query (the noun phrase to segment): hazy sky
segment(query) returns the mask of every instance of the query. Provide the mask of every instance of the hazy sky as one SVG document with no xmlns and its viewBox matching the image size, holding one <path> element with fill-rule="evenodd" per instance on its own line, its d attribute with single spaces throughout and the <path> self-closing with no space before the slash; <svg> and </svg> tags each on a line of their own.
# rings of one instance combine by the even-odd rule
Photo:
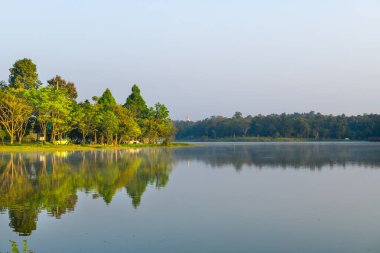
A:
<svg viewBox="0 0 380 253">
<path fill-rule="evenodd" d="M 213 115 L 231 116 L 235 111 L 241 111 L 244 115 L 317 111 L 324 113 L 341 114 L 380 113 L 380 0 L 374 0 L 276 0 L 255 1 L 251 0 L 140 0 L 130 1 L 60 0 L 33 1 L 1 0 L 0 7 L 0 80 L 8 80 L 9 69 L 18 58 L 30 58 L 37 64 L 40 80 L 44 82 L 58 73 L 77 85 L 80 100 L 101 94 L 108 86 L 120 103 L 124 103 L 132 84 L 138 84 L 148 104 L 152 105 L 158 101 L 168 105 L 173 119 L 184 119 L 188 113 L 192 119 L 199 119 Z"/>
</svg>

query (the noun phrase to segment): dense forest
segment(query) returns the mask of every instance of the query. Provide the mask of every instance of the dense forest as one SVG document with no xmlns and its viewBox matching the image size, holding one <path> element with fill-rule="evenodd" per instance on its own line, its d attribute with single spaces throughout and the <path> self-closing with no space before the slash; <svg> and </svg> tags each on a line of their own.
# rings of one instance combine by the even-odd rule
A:
<svg viewBox="0 0 380 253">
<path fill-rule="evenodd" d="M 11 69 L 8 82 L 2 81 L 0 87 L 0 138 L 2 142 L 7 141 L 12 145 L 16 139 L 18 143 L 39 141 L 57 144 L 69 141 L 73 143 L 109 144 L 116 145 L 133 142 L 152 143 L 169 143 L 174 135 L 174 126 L 169 116 L 169 112 L 165 105 L 158 103 L 153 107 L 148 107 L 141 94 L 138 86 L 133 84 L 132 91 L 123 105 L 117 103 L 110 90 L 106 89 L 100 97 L 94 96 L 91 103 L 88 99 L 79 103 L 75 100 L 79 97 L 74 83 L 64 80 L 59 74 L 49 80 L 44 87 L 39 79 L 36 65 L 29 59 L 22 59 L 15 62 Z"/>
<path fill-rule="evenodd" d="M 240 112 L 236 112 L 232 117 L 215 116 L 202 120 L 194 122 L 190 121 L 176 121 L 175 125 L 177 129 L 176 139 L 188 140 L 233 139 L 242 140 L 257 137 L 286 138 L 304 138 L 317 140 L 332 139 L 370 140 L 379 140 L 380 132 L 380 115 L 376 114 L 367 114 L 355 116 L 350 116 L 340 115 L 336 116 L 330 115 L 323 115 L 312 111 L 308 113 L 280 114 L 249 116 L 244 117 Z"/>
</svg>

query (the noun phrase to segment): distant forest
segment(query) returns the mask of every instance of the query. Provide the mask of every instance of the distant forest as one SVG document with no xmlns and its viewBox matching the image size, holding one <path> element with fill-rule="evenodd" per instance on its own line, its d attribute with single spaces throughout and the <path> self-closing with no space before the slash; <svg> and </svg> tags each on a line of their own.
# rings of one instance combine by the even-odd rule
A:
<svg viewBox="0 0 380 253">
<path fill-rule="evenodd" d="M 365 140 L 380 140 L 380 115 L 376 114 L 367 114 L 355 116 L 338 115 L 336 116 L 324 114 L 312 112 L 307 113 L 279 114 L 248 116 L 244 117 L 241 112 L 236 112 L 232 117 L 214 116 L 198 121 L 175 121 L 175 125 L 177 129 L 176 139 L 181 140 L 195 140 L 224 139 L 228 138 L 237 139 L 248 139 L 254 137 L 289 138 L 302 138 L 319 140 L 338 139 Z"/>
</svg>

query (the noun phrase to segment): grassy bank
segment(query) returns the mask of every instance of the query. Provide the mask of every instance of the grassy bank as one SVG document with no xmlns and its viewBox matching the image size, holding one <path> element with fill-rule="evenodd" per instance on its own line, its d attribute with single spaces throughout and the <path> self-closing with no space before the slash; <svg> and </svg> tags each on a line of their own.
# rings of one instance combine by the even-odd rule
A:
<svg viewBox="0 0 380 253">
<path fill-rule="evenodd" d="M 136 148 L 159 147 L 167 148 L 180 147 L 184 147 L 189 146 L 192 144 L 183 143 L 175 142 L 177 143 L 172 143 L 168 145 L 154 144 L 131 144 L 112 146 L 114 145 L 78 145 L 74 144 L 64 145 L 58 145 L 44 144 L 46 145 L 38 144 L 12 144 L 14 145 L 8 144 L 0 145 L 0 152 L 24 152 L 47 151 L 79 151 L 102 150 L 123 149 Z"/>
</svg>

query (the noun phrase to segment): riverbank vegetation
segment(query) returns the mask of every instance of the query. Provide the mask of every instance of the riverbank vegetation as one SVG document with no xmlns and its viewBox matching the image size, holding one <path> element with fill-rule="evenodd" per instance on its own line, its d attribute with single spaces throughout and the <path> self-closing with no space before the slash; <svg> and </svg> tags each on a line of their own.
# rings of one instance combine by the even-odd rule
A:
<svg viewBox="0 0 380 253">
<path fill-rule="evenodd" d="M 339 116 L 328 115 L 312 112 L 307 113 L 279 114 L 248 116 L 244 117 L 240 112 L 236 112 L 232 117 L 215 116 L 202 120 L 194 122 L 190 121 L 176 121 L 175 124 L 177 130 L 176 137 L 179 140 L 186 140 L 213 141 L 270 141 L 331 140 L 380 140 L 380 115 L 376 114 L 368 114 L 353 116 L 337 115 Z"/>
<path fill-rule="evenodd" d="M 37 67 L 30 59 L 22 59 L 15 62 L 11 69 L 8 82 L 2 81 L 0 87 L 0 140 L 2 144 L 6 142 L 11 144 L 32 143 L 40 142 L 44 144 L 48 142 L 54 144 L 66 144 L 119 145 L 131 143 L 138 144 L 169 144 L 174 134 L 175 129 L 166 106 L 157 102 L 154 107 L 148 107 L 137 85 L 133 85 L 131 94 L 127 97 L 124 104 L 118 104 L 108 88 L 100 97 L 96 96 L 92 97 L 92 101 L 88 100 L 77 102 L 78 94 L 74 83 L 66 80 L 57 75 L 52 78 L 44 86 L 38 78 Z"/>
</svg>

